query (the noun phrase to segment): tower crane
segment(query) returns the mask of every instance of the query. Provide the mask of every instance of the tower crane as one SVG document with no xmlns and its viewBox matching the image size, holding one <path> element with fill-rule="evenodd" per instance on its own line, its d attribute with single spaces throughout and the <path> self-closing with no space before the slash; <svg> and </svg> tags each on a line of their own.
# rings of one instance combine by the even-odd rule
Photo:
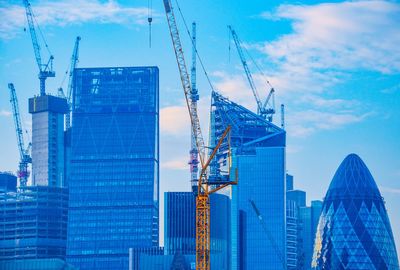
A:
<svg viewBox="0 0 400 270">
<path fill-rule="evenodd" d="M 211 161 L 215 156 L 223 141 L 227 139 L 229 144 L 229 134 L 231 127 L 227 127 L 216 146 L 213 150 L 209 157 L 207 157 L 204 141 L 201 130 L 196 103 L 191 97 L 192 87 L 184 56 L 179 33 L 175 17 L 170 0 L 163 0 L 165 10 L 170 33 L 173 46 L 179 71 L 186 102 L 191 122 L 192 129 L 200 159 L 201 169 L 198 181 L 196 201 L 196 270 L 210 270 L 210 204 L 209 195 L 227 186 L 237 184 L 237 172 L 235 181 L 230 181 L 229 176 L 225 181 L 220 181 L 217 185 L 208 181 L 208 168 Z M 228 154 L 230 155 L 230 150 Z"/>
<path fill-rule="evenodd" d="M 38 77 L 40 82 L 40 95 L 42 96 L 46 94 L 45 86 L 45 82 L 48 77 L 55 77 L 55 73 L 53 70 L 53 60 L 54 58 L 51 54 L 46 64 L 42 63 L 42 59 L 40 51 L 40 46 L 37 37 L 34 22 L 34 15 L 30 4 L 28 0 L 22 0 L 25 7 L 26 15 L 29 27 L 32 42 L 35 56 L 39 71 Z M 46 43 L 46 47 L 48 47 Z"/>
<path fill-rule="evenodd" d="M 199 100 L 199 96 L 197 87 L 196 82 L 196 29 L 196 24 L 194 21 L 192 24 L 192 56 L 191 79 L 191 86 L 190 99 L 193 105 L 197 107 L 197 101 Z M 191 129 L 191 145 L 189 165 L 190 165 L 191 181 L 192 190 L 195 194 L 197 191 L 198 169 L 199 160 L 198 162 L 198 153 L 196 145 L 196 141 L 195 136 Z"/>
<path fill-rule="evenodd" d="M 73 82 L 73 74 L 79 60 L 79 43 L 81 39 L 81 37 L 79 36 L 77 37 L 76 38 L 73 53 L 71 59 L 71 61 L 69 73 L 69 79 L 67 92 L 67 96 L 66 96 L 69 109 L 68 113 L 65 116 L 65 124 L 67 131 L 71 126 L 71 112 L 72 108 Z"/>
<path fill-rule="evenodd" d="M 9 82 L 8 86 L 10 93 L 10 102 L 12 106 L 12 109 L 15 127 L 17 138 L 18 148 L 20 156 L 19 168 L 17 174 L 19 181 L 20 187 L 26 186 L 29 177 L 28 164 L 32 162 L 32 157 L 31 159 L 30 153 L 31 143 L 29 143 L 27 148 L 25 148 L 24 143 L 23 132 L 21 120 L 19 110 L 18 100 L 16 95 L 16 91 L 13 84 Z"/>
<path fill-rule="evenodd" d="M 242 46 L 240 41 L 235 30 L 230 25 L 228 27 L 233 38 L 235 44 L 247 78 L 249 84 L 257 104 L 257 113 L 265 119 L 271 122 L 274 114 L 275 114 L 274 94 L 275 90 L 272 86 L 267 97 L 263 104 L 261 100 L 253 78 L 247 63 L 245 56 L 243 52 Z M 270 101 L 272 97 L 272 105 L 269 109 L 267 107 Z"/>
</svg>

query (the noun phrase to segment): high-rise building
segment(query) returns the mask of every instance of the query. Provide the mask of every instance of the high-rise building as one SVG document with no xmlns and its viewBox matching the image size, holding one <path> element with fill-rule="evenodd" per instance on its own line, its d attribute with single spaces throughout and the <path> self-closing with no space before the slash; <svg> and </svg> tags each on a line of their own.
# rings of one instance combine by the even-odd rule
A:
<svg viewBox="0 0 400 270">
<path fill-rule="evenodd" d="M 319 217 L 322 207 L 322 202 L 315 200 L 311 202 L 311 206 L 306 206 L 306 192 L 300 190 L 294 189 L 293 176 L 287 174 L 287 181 L 286 204 L 287 214 L 286 218 L 287 244 L 287 269 L 306 270 L 311 270 L 311 263 L 315 233 Z"/>
<path fill-rule="evenodd" d="M 29 111 L 32 115 L 32 180 L 31 185 L 16 190 L 15 176 L 8 176 L 6 187 L 0 199 L 0 260 L 17 261 L 13 263 L 7 263 L 7 267 L 22 267 L 26 265 L 18 261 L 23 260 L 31 260 L 32 264 L 46 265 L 41 259 L 52 259 L 65 260 L 68 211 L 68 190 L 65 186 L 64 153 L 64 114 L 69 110 L 65 99 L 49 95 L 43 95 L 29 99 Z"/>
<path fill-rule="evenodd" d="M 195 269 L 196 255 L 196 232 L 195 228 L 196 222 L 196 198 L 194 192 L 166 192 L 164 195 L 164 249 L 160 248 L 138 248 L 130 250 L 130 262 L 131 270 L 175 269 Z M 212 194 L 210 197 L 210 239 L 211 269 L 230 270 L 230 206 L 230 200 L 228 196 L 221 194 Z M 182 268 L 174 268 L 174 264 L 181 264 Z M 164 254 L 160 251 L 163 250 Z"/>
<path fill-rule="evenodd" d="M 363 161 L 355 154 L 350 154 L 344 160 L 339 167 L 334 176 L 325 197 L 315 239 L 313 260 L 311 265 L 316 269 L 361 269 L 384 270 L 399 270 L 399 264 L 392 232 L 384 201 L 370 172 Z"/>
<path fill-rule="evenodd" d="M 286 257 L 286 239 L 285 178 L 286 174 L 285 167 L 285 131 L 260 116 L 214 92 L 212 96 L 211 127 L 211 146 L 216 145 L 218 139 L 227 127 L 231 125 L 230 141 L 232 149 L 232 174 L 238 169 L 239 184 L 232 187 L 231 216 L 231 263 L 234 270 L 241 269 L 248 270 L 267 269 L 276 270 L 284 268 Z M 217 162 L 213 164 L 212 172 L 217 173 L 225 170 L 229 160 L 227 153 L 228 140 L 225 140 L 217 155 Z M 265 223 L 258 218 L 258 213 L 262 216 Z M 271 239 L 267 235 L 272 235 Z"/>
<path fill-rule="evenodd" d="M 311 265 L 316 228 L 321 211 L 322 201 L 315 200 L 311 202 L 311 206 L 306 206 L 304 202 L 304 204 L 298 207 L 298 238 L 297 265 L 297 269 L 304 270 L 311 270 Z"/>
<path fill-rule="evenodd" d="M 195 228 L 196 222 L 196 198 L 194 192 L 166 192 L 164 198 L 165 198 L 164 221 L 164 234 L 165 254 L 168 255 L 182 254 L 195 256 L 196 252 L 196 232 Z M 228 196 L 221 194 L 212 194 L 210 197 L 210 240 L 211 266 L 216 269 L 230 269 L 229 265 L 230 251 L 230 200 Z"/>
<path fill-rule="evenodd" d="M 165 254 L 172 255 L 178 252 L 185 254 L 195 254 L 196 250 L 196 246 L 195 242 L 196 238 L 196 198 L 194 192 L 164 192 L 164 244 Z"/>
<path fill-rule="evenodd" d="M 67 260 L 81 270 L 90 269 L 128 269 L 128 248 L 158 246 L 159 202 L 159 72 L 157 67 L 127 67 L 125 68 L 83 68 L 75 69 L 72 121 L 69 188 L 70 192 L 68 229 Z"/>
<path fill-rule="evenodd" d="M 21 187 L 18 193 L 13 192 L 5 196 L 0 197 L 0 261 L 53 258 L 65 260 L 68 211 L 68 190 L 63 188 L 44 186 L 28 186 L 26 187 Z"/>
<path fill-rule="evenodd" d="M 39 185 L 44 186 L 61 187 L 65 186 L 64 153 L 64 115 L 68 110 L 67 99 L 48 95 L 34 97 L 29 99 L 29 111 L 32 115 L 32 185 L 35 186 Z"/>
<path fill-rule="evenodd" d="M 286 242 L 287 270 L 293 270 L 298 268 L 298 248 L 299 250 L 298 241 L 299 243 L 298 234 L 298 208 L 295 202 L 291 200 L 287 200 L 286 205 Z"/>
<path fill-rule="evenodd" d="M 306 192 L 299 190 L 293 190 L 293 176 L 290 176 L 291 180 L 291 188 L 290 186 L 286 189 L 290 189 L 286 192 L 286 209 L 287 213 L 286 218 L 287 258 L 287 269 L 301 269 L 302 257 L 302 247 L 303 241 L 302 226 L 304 221 L 301 215 L 301 208 L 306 208 Z"/>
</svg>

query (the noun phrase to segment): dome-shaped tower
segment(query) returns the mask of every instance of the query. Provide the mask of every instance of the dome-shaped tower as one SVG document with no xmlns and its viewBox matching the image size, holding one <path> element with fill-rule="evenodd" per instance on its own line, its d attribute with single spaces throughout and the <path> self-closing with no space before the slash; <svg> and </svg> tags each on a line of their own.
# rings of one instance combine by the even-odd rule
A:
<svg viewBox="0 0 400 270">
<path fill-rule="evenodd" d="M 315 239 L 312 265 L 313 269 L 323 269 L 330 270 L 343 269 L 356 270 L 360 269 L 383 270 L 399 270 L 399 266 L 392 231 L 383 199 L 371 174 L 363 161 L 355 154 L 349 154 L 341 164 L 335 174 L 325 197 Z"/>
</svg>

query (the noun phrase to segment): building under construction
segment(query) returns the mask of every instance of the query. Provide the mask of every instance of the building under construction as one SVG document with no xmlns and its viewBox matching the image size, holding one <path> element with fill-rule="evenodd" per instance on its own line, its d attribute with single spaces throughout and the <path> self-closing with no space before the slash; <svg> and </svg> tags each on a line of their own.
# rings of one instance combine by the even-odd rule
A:
<svg viewBox="0 0 400 270">
<path fill-rule="evenodd" d="M 211 141 L 215 146 L 226 126 L 231 125 L 230 141 L 232 149 L 232 167 L 238 169 L 239 184 L 232 187 L 231 202 L 231 254 L 232 260 L 231 265 L 233 270 L 245 269 L 260 270 L 276 270 L 286 269 L 285 181 L 286 172 L 285 159 L 286 132 L 261 116 L 252 112 L 244 107 L 231 101 L 217 93 L 213 91 L 211 105 Z M 212 171 L 219 173 L 228 161 L 226 152 L 228 145 L 227 139 L 218 152 L 216 161 L 213 165 Z"/>
</svg>

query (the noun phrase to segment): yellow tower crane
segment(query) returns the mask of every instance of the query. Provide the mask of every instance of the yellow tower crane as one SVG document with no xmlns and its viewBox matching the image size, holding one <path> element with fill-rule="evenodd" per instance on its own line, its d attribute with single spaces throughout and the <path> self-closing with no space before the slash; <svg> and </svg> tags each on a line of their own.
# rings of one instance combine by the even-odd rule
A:
<svg viewBox="0 0 400 270">
<path fill-rule="evenodd" d="M 175 17 L 170 0 L 163 0 L 168 24 L 179 71 L 186 102 L 191 122 L 192 129 L 200 159 L 201 169 L 198 182 L 198 193 L 196 199 L 196 270 L 210 270 L 210 202 L 209 198 L 210 194 L 214 193 L 228 186 L 237 184 L 237 170 L 235 173 L 235 181 L 229 181 L 230 172 L 228 169 L 228 176 L 225 180 L 216 182 L 217 181 L 209 182 L 208 179 L 209 167 L 210 163 L 213 159 L 224 140 L 227 139 L 228 143 L 228 149 L 230 149 L 229 141 L 229 134 L 231 127 L 227 127 L 216 146 L 213 150 L 210 156 L 207 156 L 207 152 L 201 130 L 196 103 L 191 97 L 191 83 L 185 60 L 184 55 Z M 228 160 L 230 161 L 230 150 L 228 150 Z M 230 162 L 227 167 L 230 168 Z"/>
</svg>

